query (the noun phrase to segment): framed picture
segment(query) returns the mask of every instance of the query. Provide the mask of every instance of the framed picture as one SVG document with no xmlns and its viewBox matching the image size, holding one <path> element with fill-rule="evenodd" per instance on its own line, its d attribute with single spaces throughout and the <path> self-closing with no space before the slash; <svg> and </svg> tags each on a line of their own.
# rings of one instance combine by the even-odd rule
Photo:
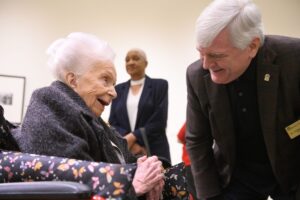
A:
<svg viewBox="0 0 300 200">
<path fill-rule="evenodd" d="M 26 78 L 21 76 L 17 76 L 5 75 L 0 74 L 0 103 L 1 105 L 4 109 L 4 115 L 7 120 L 13 123 L 22 123 L 24 104 L 25 88 L 26 82 Z"/>
</svg>

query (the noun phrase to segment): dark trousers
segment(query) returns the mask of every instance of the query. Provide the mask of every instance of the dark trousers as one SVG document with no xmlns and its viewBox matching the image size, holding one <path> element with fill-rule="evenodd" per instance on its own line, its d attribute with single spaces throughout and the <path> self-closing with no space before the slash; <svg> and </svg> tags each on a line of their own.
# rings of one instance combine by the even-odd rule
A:
<svg viewBox="0 0 300 200">
<path fill-rule="evenodd" d="M 186 175 L 187 183 L 187 189 L 188 191 L 192 196 L 194 200 L 197 200 L 196 191 L 195 187 L 194 182 L 193 176 L 191 170 L 191 166 L 189 165 L 187 166 L 185 166 Z"/>
<path fill-rule="evenodd" d="M 299 200 L 297 199 L 296 198 L 296 192 L 285 193 L 281 191 L 279 187 L 275 187 L 272 191 L 259 192 L 255 189 L 250 186 L 247 185 L 236 178 L 233 178 L 231 182 L 227 188 L 224 191 L 222 195 L 224 200 L 267 200 L 269 195 L 273 200 Z"/>
</svg>

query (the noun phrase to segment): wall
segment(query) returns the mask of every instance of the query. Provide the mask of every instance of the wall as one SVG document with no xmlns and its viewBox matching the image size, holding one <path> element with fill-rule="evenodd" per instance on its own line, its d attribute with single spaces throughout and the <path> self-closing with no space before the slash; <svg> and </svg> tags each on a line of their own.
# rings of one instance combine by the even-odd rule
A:
<svg viewBox="0 0 300 200">
<path fill-rule="evenodd" d="M 115 63 L 118 71 L 118 82 L 123 82 L 129 78 L 125 71 L 124 60 L 127 49 L 134 47 L 139 47 L 145 50 L 149 59 L 149 65 L 147 69 L 147 74 L 152 77 L 166 78 L 169 82 L 169 115 L 167 132 L 171 147 L 173 163 L 181 162 L 181 146 L 177 142 L 176 135 L 185 119 L 186 95 L 185 74 L 186 66 L 198 58 L 198 54 L 195 49 L 194 28 L 195 21 L 201 11 L 210 1 L 206 0 L 128 0 L 48 0 L 0 0 L 0 74 L 25 76 L 27 80 L 25 99 L 25 111 L 31 94 L 34 89 L 51 84 L 52 78 L 47 70 L 45 50 L 52 41 L 74 31 L 90 32 L 110 42 L 117 54 Z M 278 34 L 300 37 L 300 28 L 297 24 L 300 19 L 300 0 L 254 0 L 261 8 L 267 33 Z M 107 120 L 109 108 L 103 113 L 103 118 Z"/>
</svg>

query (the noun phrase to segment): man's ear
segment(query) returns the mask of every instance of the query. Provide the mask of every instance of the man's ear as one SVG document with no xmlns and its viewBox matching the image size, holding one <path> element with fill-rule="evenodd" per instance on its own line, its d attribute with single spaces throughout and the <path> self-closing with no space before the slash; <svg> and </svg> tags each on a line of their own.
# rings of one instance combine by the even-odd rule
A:
<svg viewBox="0 0 300 200">
<path fill-rule="evenodd" d="M 260 48 L 260 40 L 257 36 L 256 38 L 254 38 L 251 42 L 249 46 L 250 50 L 250 57 L 253 58 L 255 57 L 257 53 L 259 48 Z"/>
<path fill-rule="evenodd" d="M 65 78 L 66 84 L 70 87 L 74 89 L 77 87 L 77 79 L 76 75 L 72 72 L 68 72 L 67 74 L 66 72 Z"/>
</svg>

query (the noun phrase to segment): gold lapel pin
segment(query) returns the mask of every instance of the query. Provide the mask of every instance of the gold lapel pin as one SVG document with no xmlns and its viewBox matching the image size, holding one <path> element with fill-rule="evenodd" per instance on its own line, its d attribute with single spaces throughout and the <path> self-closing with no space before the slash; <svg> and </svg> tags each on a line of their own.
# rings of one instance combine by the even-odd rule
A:
<svg viewBox="0 0 300 200">
<path fill-rule="evenodd" d="M 265 74 L 264 79 L 264 81 L 268 81 L 266 82 L 270 81 L 270 74 Z"/>
</svg>

